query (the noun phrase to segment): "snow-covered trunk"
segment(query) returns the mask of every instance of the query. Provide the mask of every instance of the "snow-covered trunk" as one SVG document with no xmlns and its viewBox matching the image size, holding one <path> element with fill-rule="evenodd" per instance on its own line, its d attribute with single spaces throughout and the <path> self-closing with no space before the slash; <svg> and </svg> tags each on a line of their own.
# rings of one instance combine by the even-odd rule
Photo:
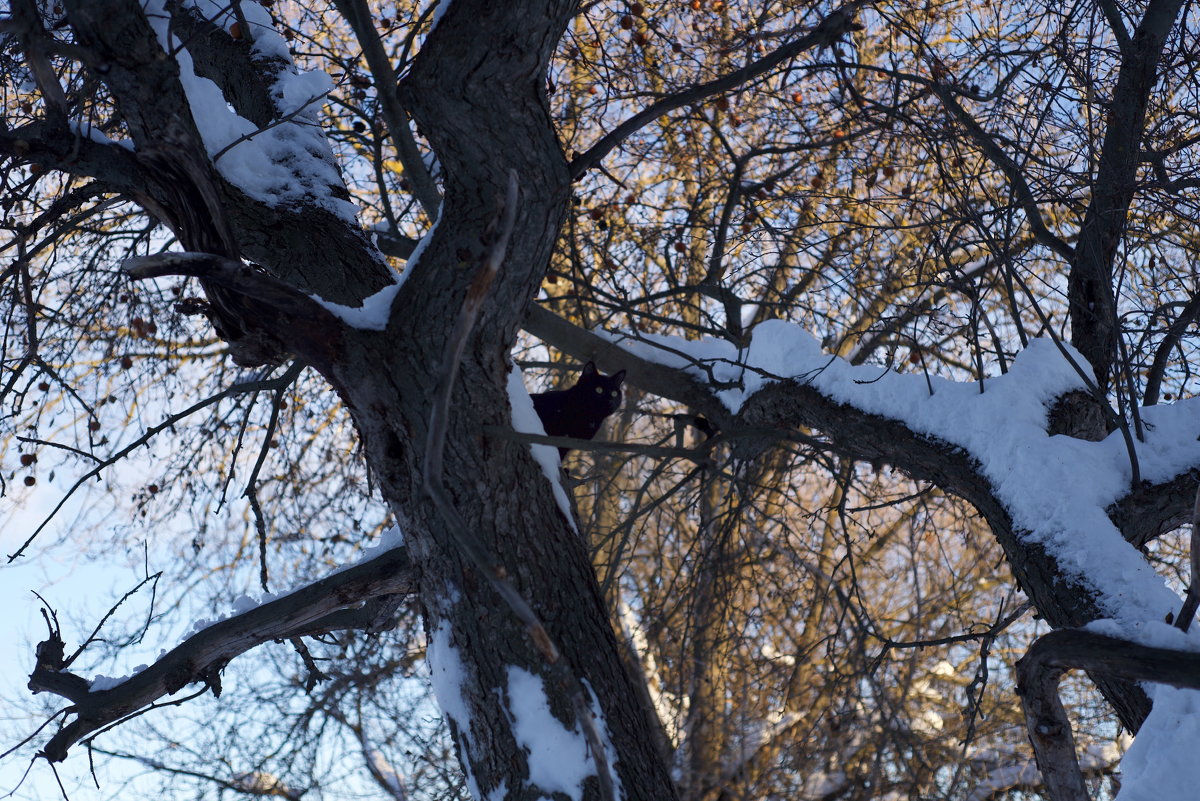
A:
<svg viewBox="0 0 1200 801">
<path fill-rule="evenodd" d="M 406 536 L 408 548 L 420 570 L 420 599 L 425 619 L 435 691 L 452 729 L 459 755 L 477 797 L 540 798 L 555 790 L 598 798 L 592 762 L 570 702 L 571 688 L 560 686 L 523 625 L 464 553 L 422 489 L 428 404 L 436 381 L 436 365 L 389 354 L 383 339 L 361 350 L 362 379 L 344 390 L 364 439 L 373 475 Z M 614 750 L 617 780 L 629 798 L 671 798 L 673 792 L 649 725 L 622 661 L 583 542 L 560 510 L 552 488 L 525 445 L 482 432 L 484 426 L 510 427 L 507 396 L 488 364 L 505 356 L 494 346 L 464 359 L 447 434 L 445 481 L 472 536 L 478 537 L 546 626 L 570 673 L 582 681 L 598 702 L 595 713 Z M 529 675 L 562 730 L 556 753 L 521 728 L 529 702 Z M 428 331 L 425 341 L 436 346 L 445 331 Z"/>
</svg>

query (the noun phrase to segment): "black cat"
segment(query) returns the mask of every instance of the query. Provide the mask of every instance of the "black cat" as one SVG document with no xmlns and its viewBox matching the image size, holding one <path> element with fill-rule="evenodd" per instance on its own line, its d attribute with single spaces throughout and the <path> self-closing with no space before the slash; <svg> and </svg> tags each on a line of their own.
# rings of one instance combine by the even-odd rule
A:
<svg viewBox="0 0 1200 801">
<path fill-rule="evenodd" d="M 532 394 L 533 404 L 547 434 L 551 436 L 563 436 L 591 440 L 598 431 L 604 419 L 618 409 L 622 400 L 621 388 L 626 371 L 621 370 L 610 376 L 602 375 L 590 360 L 584 367 L 579 380 L 570 389 Z M 565 457 L 571 448 L 559 447 L 560 458 Z"/>
</svg>

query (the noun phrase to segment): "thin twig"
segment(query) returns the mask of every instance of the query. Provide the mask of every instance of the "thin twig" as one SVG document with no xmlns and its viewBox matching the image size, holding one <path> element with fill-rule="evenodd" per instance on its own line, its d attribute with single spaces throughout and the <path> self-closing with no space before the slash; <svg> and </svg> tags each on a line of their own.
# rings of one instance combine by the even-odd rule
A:
<svg viewBox="0 0 1200 801">
<path fill-rule="evenodd" d="M 178 413 L 170 415 L 159 424 L 150 428 L 127 446 L 101 462 L 78 479 L 32 533 L 15 552 L 8 555 L 7 560 L 11 562 L 18 558 L 51 521 L 80 487 L 89 480 L 98 476 L 106 468 L 118 462 L 151 440 L 154 436 L 172 427 L 196 412 L 232 396 L 265 390 L 276 389 L 288 374 L 284 373 L 279 379 L 249 382 L 233 385 L 212 396 L 198 402 Z"/>
<path fill-rule="evenodd" d="M 69 667 L 80 655 L 88 645 L 97 640 L 97 636 L 104 625 L 124 602 L 140 591 L 143 586 L 149 583 L 155 583 L 161 575 L 161 571 L 143 579 L 114 603 L 95 626 L 92 631 L 71 656 L 65 659 L 62 666 L 64 668 Z"/>
<path fill-rule="evenodd" d="M 586 151 L 575 158 L 569 166 L 571 178 L 576 181 L 627 138 L 646 125 L 678 108 L 701 101 L 708 97 L 735 89 L 808 50 L 833 44 L 848 32 L 859 28 L 854 18 L 860 8 L 865 4 L 865 0 L 852 0 L 845 5 L 831 12 L 807 34 L 782 46 L 765 56 L 723 76 L 661 99 L 618 125 Z"/>
</svg>

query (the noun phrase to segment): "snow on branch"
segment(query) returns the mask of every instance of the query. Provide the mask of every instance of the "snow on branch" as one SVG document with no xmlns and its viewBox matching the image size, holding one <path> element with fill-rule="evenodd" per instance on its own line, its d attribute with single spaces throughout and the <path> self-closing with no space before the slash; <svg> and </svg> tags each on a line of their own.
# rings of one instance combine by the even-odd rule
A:
<svg viewBox="0 0 1200 801">
<path fill-rule="evenodd" d="M 1181 602 L 1130 542 L 1156 536 L 1187 513 L 1200 460 L 1200 398 L 1142 409 L 1145 437 L 1133 444 L 1142 482 L 1134 487 L 1128 443 L 1117 433 L 1097 442 L 1048 433 L 1048 414 L 1060 396 L 1082 389 L 1086 381 L 1054 342 L 1035 339 L 1005 374 L 966 383 L 920 373 L 902 374 L 880 365 L 855 365 L 823 352 L 815 339 L 800 327 L 777 319 L 759 325 L 745 348 L 723 340 L 588 332 L 536 307 L 526 319 L 525 330 L 579 359 L 594 359 L 604 370 L 627 369 L 631 384 L 684 404 L 708 418 L 743 459 L 779 442 L 796 441 L 874 463 L 887 463 L 969 501 L 985 516 L 1017 579 L 1044 618 L 1055 628 L 1077 627 L 1107 617 L 1125 624 L 1160 621 L 1179 612 Z M 1151 708 L 1147 696 L 1135 683 L 1109 673 L 1096 680 L 1129 729 L 1137 731 Z"/>
<path fill-rule="evenodd" d="M 1124 538 L 1105 512 L 1132 492 L 1129 454 L 1119 435 L 1096 443 L 1047 433 L 1047 415 L 1057 398 L 1083 387 L 1083 378 L 1050 340 L 1036 340 L 1018 356 L 1007 374 L 965 384 L 922 374 L 902 374 L 878 365 L 854 365 L 823 352 L 815 339 L 798 326 L 776 319 L 759 325 L 745 349 L 722 340 L 589 333 L 570 325 L 546 310 L 533 309 L 524 328 L 578 358 L 594 358 L 604 369 L 628 368 L 630 382 L 703 412 L 731 441 L 750 440 L 743 450 L 801 436 L 800 428 L 813 428 L 823 436 L 822 446 L 858 459 L 886 462 L 973 502 L 994 526 L 1013 530 L 1013 541 L 1005 546 L 1010 558 L 1041 549 L 1059 562 L 1046 581 L 1063 580 L 1097 593 L 1101 614 L 1066 615 L 1054 625 L 1080 625 L 1095 617 L 1159 620 L 1179 609 L 1179 601 Z M 1148 432 L 1136 448 L 1142 477 L 1152 484 L 1170 484 L 1200 467 L 1200 398 L 1143 410 Z"/>
<path fill-rule="evenodd" d="M 194 0 L 181 4 L 213 27 L 225 31 L 238 26 L 239 36 L 250 41 L 248 58 L 271 103 L 271 120 L 248 119 L 229 103 L 225 91 L 195 63 L 192 48 L 201 47 L 207 36 L 180 40 L 172 27 L 173 16 L 185 17 L 188 12 L 181 8 L 175 16 L 165 2 L 149 2 L 146 15 L 163 49 L 178 61 L 180 82 L 204 146 L 222 177 L 251 197 L 274 207 L 305 205 L 323 209 L 354 226 L 358 208 L 351 202 L 316 114 L 333 86 L 330 76 L 320 71 L 302 72 L 295 68 L 283 38 L 274 29 L 269 11 L 255 3 L 240 4 L 237 14 L 228 4 L 204 0 Z M 248 116 L 264 113 L 262 109 L 242 110 Z"/>
</svg>

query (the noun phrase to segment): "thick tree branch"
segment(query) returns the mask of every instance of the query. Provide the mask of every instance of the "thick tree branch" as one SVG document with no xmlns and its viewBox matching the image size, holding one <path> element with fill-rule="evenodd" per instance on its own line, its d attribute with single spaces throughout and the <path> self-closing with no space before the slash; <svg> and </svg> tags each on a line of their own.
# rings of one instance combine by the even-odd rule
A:
<svg viewBox="0 0 1200 801">
<path fill-rule="evenodd" d="M 186 275 L 200 278 L 223 288 L 224 313 L 234 315 L 247 336 L 255 335 L 265 339 L 277 340 L 328 378 L 333 375 L 332 365 L 338 358 L 343 334 L 347 326 L 312 298 L 265 273 L 256 272 L 238 261 L 204 253 L 172 252 L 126 260 L 124 267 L 131 277 L 140 280 L 168 275 Z"/>
<path fill-rule="evenodd" d="M 267 267 L 280 278 L 331 301 L 351 306 L 387 285 L 394 277 L 372 248 L 364 233 L 323 208 L 308 203 L 286 213 L 252 198 L 215 174 L 216 194 L 242 254 Z M 95 64 L 104 65 L 94 75 L 111 90 L 138 153 L 163 146 L 165 133 L 184 143 L 201 141 L 187 96 L 183 90 L 177 61 L 164 53 L 137 0 L 67 0 L 68 17 L 78 39 Z M 131 187 L 142 201 L 170 210 L 172 197 L 165 187 L 140 180 Z M 189 52 L 222 45 L 226 33 L 195 36 L 187 41 Z M 276 118 L 277 112 L 272 102 L 266 115 L 260 108 L 254 119 Z M 229 96 L 243 106 L 252 101 L 234 93 Z M 220 53 L 200 55 L 199 62 L 221 57 Z M 272 74 L 291 65 L 265 70 L 261 73 Z"/>
<path fill-rule="evenodd" d="M 1106 392 L 1117 351 L 1117 323 L 1112 264 L 1125 228 L 1129 208 L 1137 189 L 1137 171 L 1141 161 L 1141 146 L 1149 103 L 1165 41 L 1183 5 L 1182 0 L 1151 0 L 1128 48 L 1122 48 L 1122 61 L 1113 93 L 1093 186 L 1093 195 L 1084 216 L 1069 274 L 1068 293 L 1072 343 L 1094 367 L 1098 385 Z"/>
<path fill-rule="evenodd" d="M 797 381 L 781 381 L 768 385 L 747 399 L 736 416 L 729 413 L 706 384 L 682 372 L 632 355 L 613 342 L 585 331 L 543 309 L 533 308 L 524 329 L 575 357 L 593 359 L 606 370 L 628 369 L 629 382 L 713 416 L 727 435 L 742 442 L 738 450 L 749 457 L 776 443 L 797 437 L 797 429 L 814 429 L 825 438 L 816 445 L 856 460 L 891 464 L 919 481 L 927 481 L 970 502 L 987 520 L 1021 587 L 1034 603 L 1041 615 L 1055 628 L 1074 628 L 1107 615 L 1098 605 L 1092 588 L 1067 577 L 1054 556 L 1041 544 L 1028 541 L 971 456 L 959 447 L 914 431 L 897 420 L 881 417 L 830 399 L 811 386 Z M 1099 675 L 1095 680 L 1130 731 L 1136 731 L 1150 710 L 1149 700 L 1136 684 Z M 1152 507 L 1148 494 L 1141 503 L 1129 503 L 1143 513 Z M 753 432 L 758 446 L 748 446 L 739 432 Z M 1158 503 L 1165 503 L 1166 492 L 1153 494 Z M 1130 512 L 1122 510 L 1121 522 L 1128 522 Z M 1146 519 L 1137 518 L 1139 526 L 1151 525 Z M 1190 512 L 1190 491 L 1185 505 Z"/>
<path fill-rule="evenodd" d="M 1194 468 L 1168 480 L 1154 484 L 1145 483 L 1136 487 L 1106 510 L 1109 517 L 1121 531 L 1126 540 L 1140 549 L 1154 539 L 1179 527 L 1188 521 L 1192 508 L 1192 495 L 1200 475 L 1200 469 Z"/>
</svg>

